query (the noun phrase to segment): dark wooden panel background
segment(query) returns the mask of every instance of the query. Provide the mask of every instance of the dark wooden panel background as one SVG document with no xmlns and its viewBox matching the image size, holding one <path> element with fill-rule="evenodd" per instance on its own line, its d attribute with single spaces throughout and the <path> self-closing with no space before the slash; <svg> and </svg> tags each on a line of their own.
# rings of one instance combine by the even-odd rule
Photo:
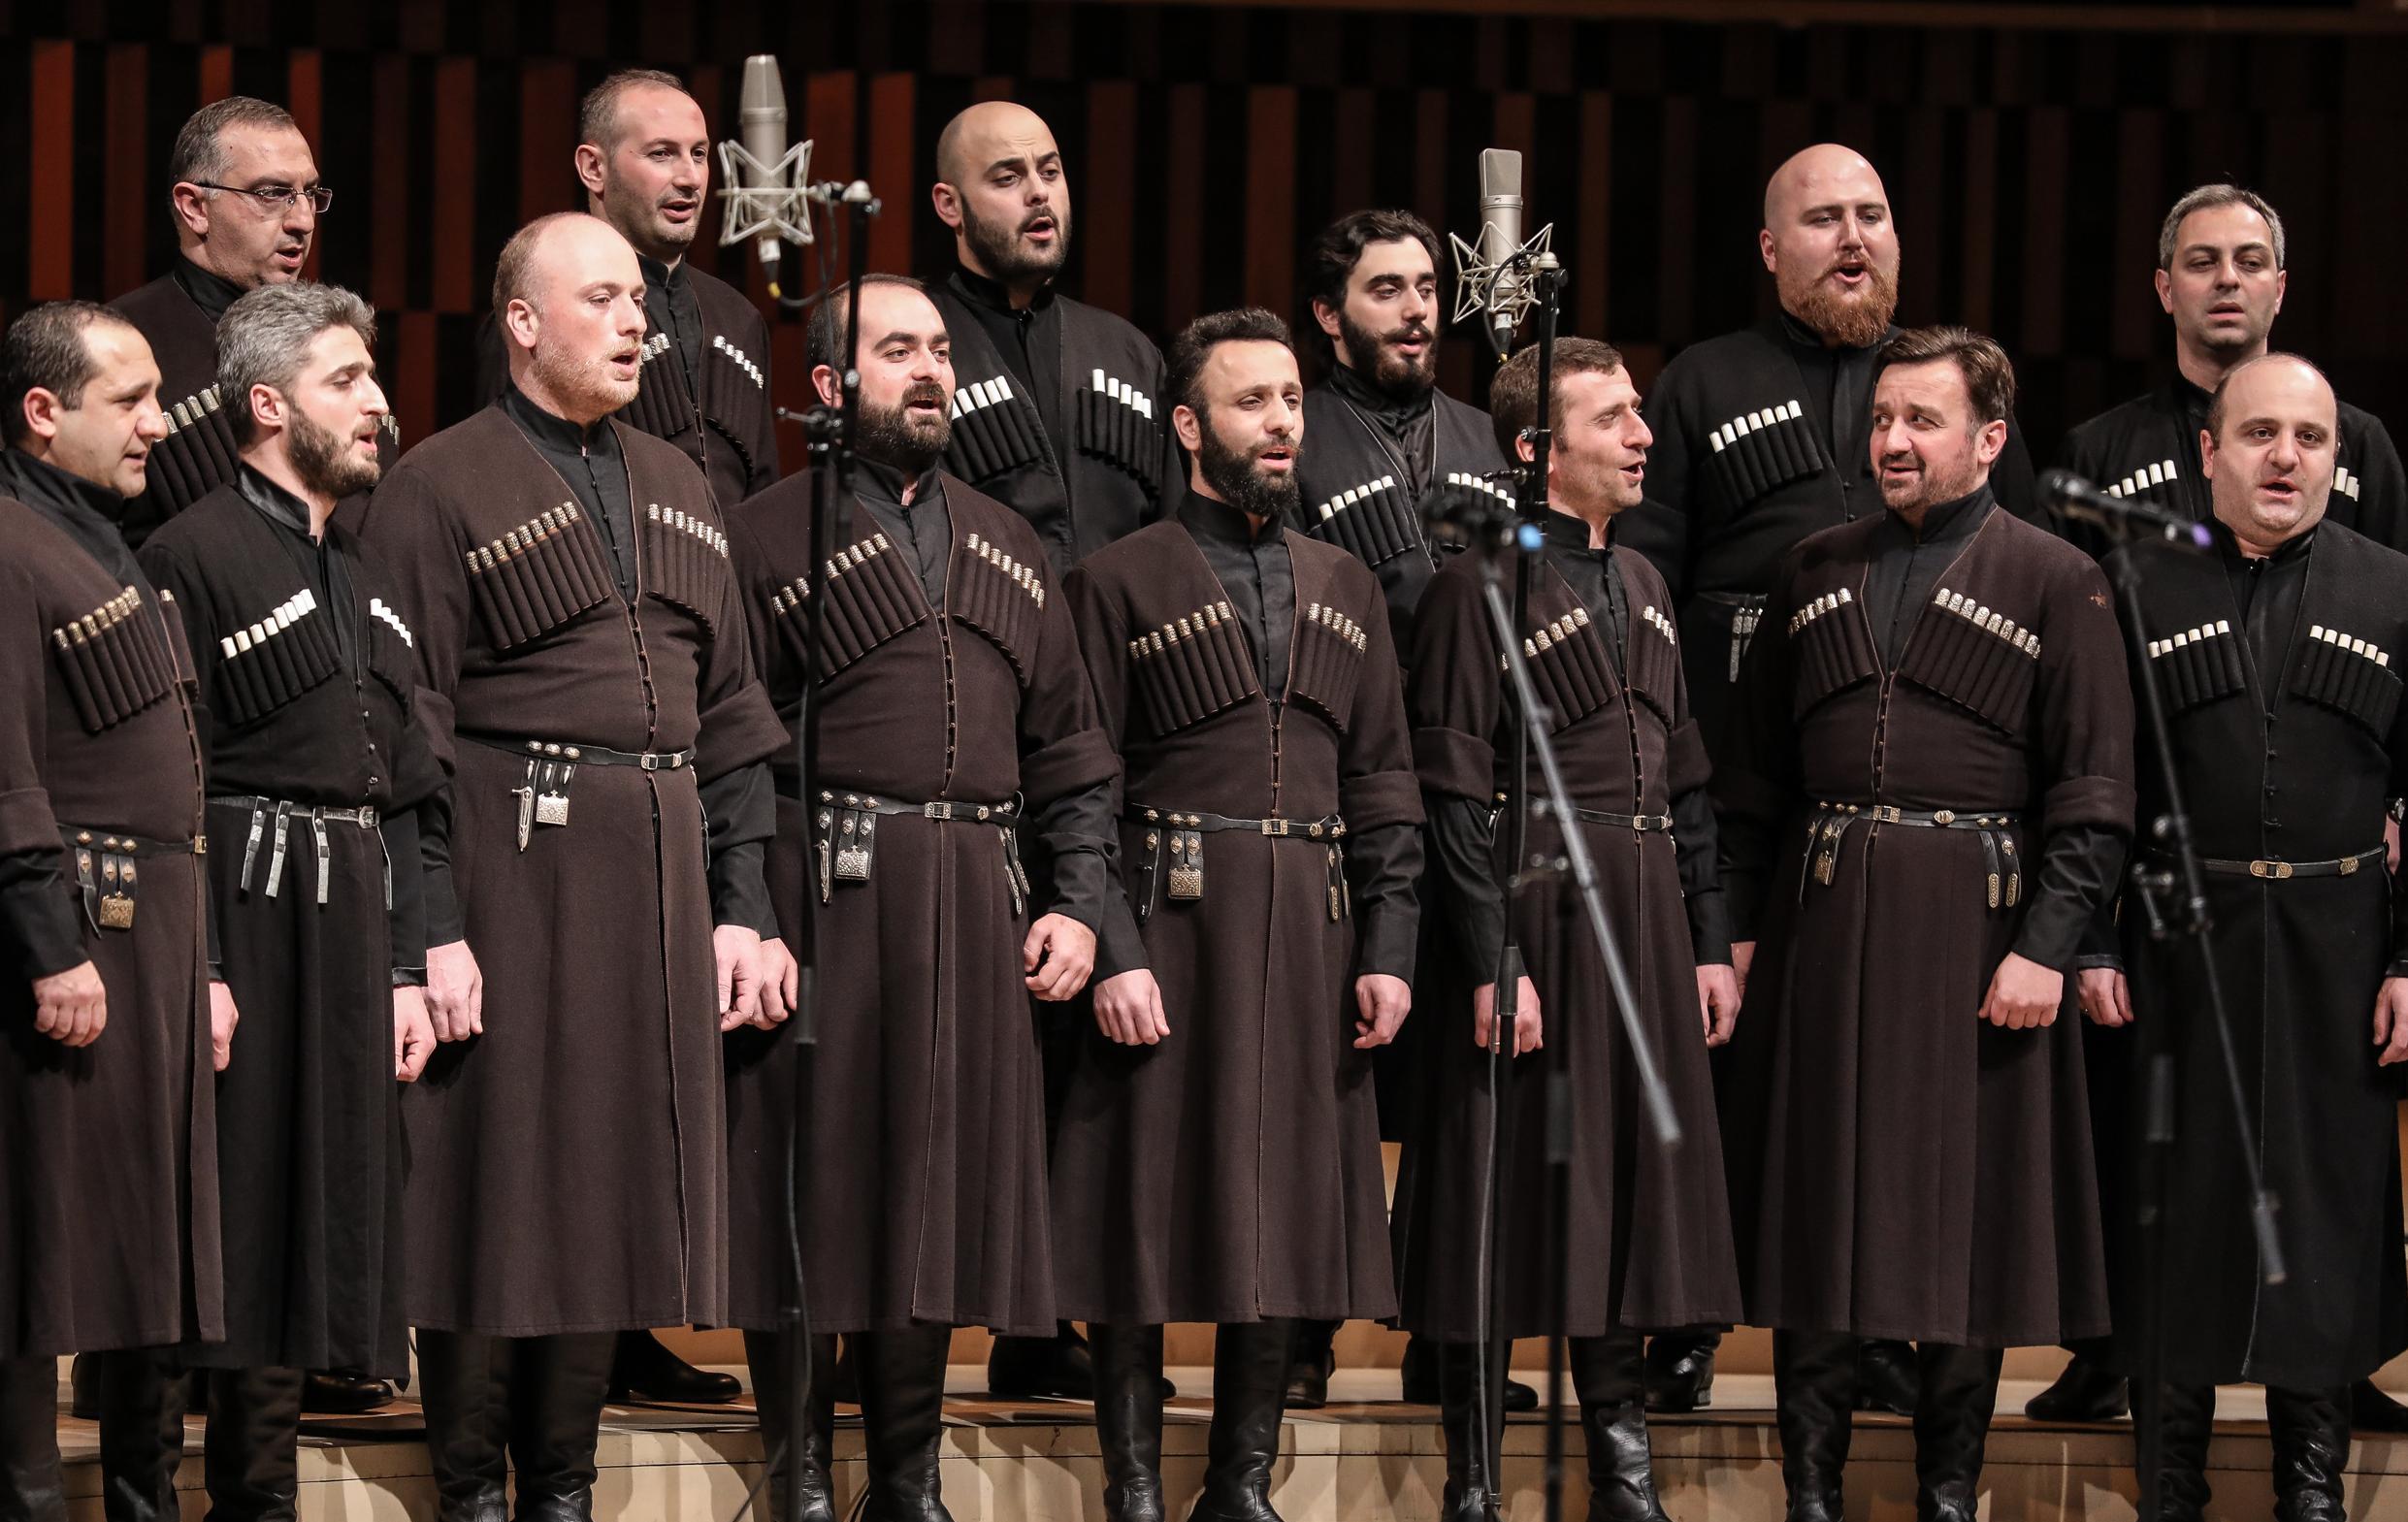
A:
<svg viewBox="0 0 2408 1522">
<path fill-rule="evenodd" d="M 2169 338 L 2149 284 L 2161 210 L 2193 182 L 2230 176 L 2265 190 L 2288 216 L 2292 288 L 2276 340 L 2325 363 L 2347 396 L 2408 426 L 2408 313 L 2399 250 L 2408 226 L 2408 37 L 2380 17 L 2297 25 L 2271 12 L 2197 26 L 2128 7 L 2123 30 L 2072 9 L 1856 5 L 1841 20 L 1699 20 L 1704 5 L 1521 17 L 1468 0 L 1454 14 L 1223 4 L 537 0 L 183 0 L 39 6 L 0 2 L 0 312 L 46 297 L 114 295 L 161 271 L 172 254 L 163 167 L 176 126 L 198 104 L 237 89 L 287 102 L 306 126 L 338 202 L 322 225 L 314 273 L 364 289 L 383 315 L 383 367 L 410 434 L 461 414 L 472 380 L 472 333 L 498 247 L 528 215 L 575 204 L 569 165 L 577 95 L 610 67 L 636 62 L 683 72 L 723 134 L 732 135 L 742 56 L 775 51 L 820 177 L 867 177 L 889 205 L 871 244 L 875 267 L 939 273 L 950 247 L 926 199 L 932 140 L 947 115 L 977 97 L 1013 96 L 1049 116 L 1071 161 L 1078 225 L 1069 286 L 1159 336 L 1198 311 L 1246 300 L 1295 312 L 1297 245 L 1334 212 L 1377 203 L 1410 206 L 1446 230 L 1476 220 L 1475 155 L 1492 144 L 1523 150 L 1534 220 L 1550 219 L 1574 279 L 1570 325 L 1625 346 L 1644 382 L 1679 347 L 1770 309 L 1754 241 L 1768 168 L 1801 144 L 1834 137 L 1867 149 L 1886 176 L 1904 236 L 1904 318 L 1961 320 L 1998 335 L 2018 360 L 2027 427 L 2044 454 L 2066 424 L 2141 388 L 2165 368 Z M 778 333 L 780 399 L 800 398 L 799 330 Z M 1447 354 L 1452 386 L 1473 389 L 1478 340 L 1463 334 Z M 760 283 L 731 257 L 701 246 L 695 261 Z"/>
</svg>

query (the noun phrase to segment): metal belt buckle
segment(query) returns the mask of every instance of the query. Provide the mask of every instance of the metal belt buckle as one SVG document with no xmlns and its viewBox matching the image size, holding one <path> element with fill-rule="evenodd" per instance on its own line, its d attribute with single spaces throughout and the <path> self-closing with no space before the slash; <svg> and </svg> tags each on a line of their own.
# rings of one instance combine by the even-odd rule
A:
<svg viewBox="0 0 2408 1522">
<path fill-rule="evenodd" d="M 924 817 L 929 820 L 949 822 L 955 818 L 955 804 L 949 800 L 939 800 L 924 803 L 922 810 Z"/>
<path fill-rule="evenodd" d="M 642 771 L 651 772 L 661 769 L 666 760 L 661 754 L 646 752 L 638 756 L 637 764 Z"/>
<path fill-rule="evenodd" d="M 2339 875 L 2344 876 L 2354 875 L 2359 868 L 2362 858 L 2358 856 L 2350 856 L 2340 858 L 2337 869 Z"/>
<path fill-rule="evenodd" d="M 2262 859 L 2253 859 L 2250 864 L 2250 876 L 2263 880 L 2289 880 L 2294 876 L 2294 863 Z"/>
<path fill-rule="evenodd" d="M 1943 809 L 1934 812 L 1933 823 L 1936 826 L 1945 827 L 1953 824 L 1957 817 L 1953 810 Z"/>
<path fill-rule="evenodd" d="M 1881 823 L 1903 823 L 1903 811 L 1898 805 L 1876 805 L 1868 806 L 1866 812 L 1873 821 Z"/>
<path fill-rule="evenodd" d="M 1286 837 L 1290 832 L 1290 821 L 1284 818 L 1278 819 L 1264 819 L 1259 822 L 1261 833 L 1266 837 Z"/>
</svg>

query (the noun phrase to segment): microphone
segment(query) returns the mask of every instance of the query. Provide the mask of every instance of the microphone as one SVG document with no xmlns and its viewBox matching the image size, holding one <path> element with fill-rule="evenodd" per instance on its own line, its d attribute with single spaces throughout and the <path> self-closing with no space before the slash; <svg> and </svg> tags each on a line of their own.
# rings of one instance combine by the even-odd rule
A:
<svg viewBox="0 0 2408 1522">
<path fill-rule="evenodd" d="M 720 147 L 724 185 L 720 193 L 726 205 L 720 243 L 724 248 L 752 239 L 772 298 L 780 297 L 779 274 L 784 241 L 807 246 L 813 243 L 806 195 L 811 141 L 790 145 L 785 93 L 777 58 L 769 53 L 746 58 L 741 88 L 739 117 L 741 141 L 722 141 Z"/>
<path fill-rule="evenodd" d="M 1510 470 L 1489 476 L 1454 470 L 1431 485 L 1416 508 L 1429 540 L 1440 545 L 1494 551 L 1517 542 L 1523 549 L 1535 549 L 1544 542 L 1535 526 L 1522 523 L 1514 484 L 1515 472 Z"/>
<path fill-rule="evenodd" d="M 2036 486 L 2043 501 L 2060 516 L 2088 522 L 2121 534 L 2159 539 L 2185 548 L 2206 550 L 2213 542 L 2208 526 L 2142 500 L 2113 496 L 2071 471 L 2054 468 L 2040 473 Z"/>
<path fill-rule="evenodd" d="M 1484 148 L 1480 158 L 1481 226 L 1477 243 L 1470 243 L 1450 233 L 1457 281 L 1457 305 L 1451 320 L 1460 323 L 1478 311 L 1488 324 L 1500 362 L 1510 350 L 1513 333 L 1526 318 L 1539 298 L 1531 272 L 1554 267 L 1550 224 L 1525 243 L 1522 235 L 1524 205 L 1521 189 L 1521 154 L 1512 149 Z"/>
</svg>

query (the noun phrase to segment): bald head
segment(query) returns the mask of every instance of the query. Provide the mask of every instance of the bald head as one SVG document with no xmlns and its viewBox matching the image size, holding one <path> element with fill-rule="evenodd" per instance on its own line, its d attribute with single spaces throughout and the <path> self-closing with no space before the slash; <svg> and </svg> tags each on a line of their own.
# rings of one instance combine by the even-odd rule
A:
<svg viewBox="0 0 2408 1522">
<path fill-rule="evenodd" d="M 2275 352 L 2246 360 L 2227 373 L 2212 399 L 2201 439 L 2201 471 L 2209 480 L 2214 515 L 2229 529 L 2245 554 L 2263 555 L 2315 527 L 2325 515 L 2335 477 L 2338 441 L 2337 402 L 2328 381 L 2316 367 L 2295 355 Z"/>
<path fill-rule="evenodd" d="M 1066 258 L 1071 223 L 1070 194 L 1058 146 L 1043 118 L 1017 103 L 996 101 L 975 104 L 953 118 L 941 132 L 936 146 L 937 180 L 930 193 L 937 214 L 956 235 L 958 255 L 964 268 L 1002 284 L 1017 306 L 1024 306 L 1060 271 Z"/>
<path fill-rule="evenodd" d="M 1837 144 L 1821 144 L 1794 154 L 1773 173 L 1766 189 L 1760 250 L 1768 270 L 1774 275 L 1782 308 L 1835 347 L 1866 347 L 1885 336 L 1896 308 L 1899 248 L 1885 189 L 1874 168 L 1857 151 Z"/>
<path fill-rule="evenodd" d="M 626 405 L 635 395 L 645 328 L 643 281 L 633 245 L 609 223 L 585 212 L 561 212 L 537 219 L 511 238 L 497 266 L 493 315 L 505 337 L 512 382 L 546 411 L 587 425 Z"/>
</svg>

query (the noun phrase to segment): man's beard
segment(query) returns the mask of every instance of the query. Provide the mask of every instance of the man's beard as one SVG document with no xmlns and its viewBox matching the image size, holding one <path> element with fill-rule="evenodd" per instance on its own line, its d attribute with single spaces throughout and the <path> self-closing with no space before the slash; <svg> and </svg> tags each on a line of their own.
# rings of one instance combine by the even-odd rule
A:
<svg viewBox="0 0 2408 1522">
<path fill-rule="evenodd" d="M 586 359 L 538 345 L 531 358 L 530 369 L 546 392 L 565 405 L 572 406 L 592 420 L 615 413 L 634 401 L 640 387 L 641 365 L 634 376 L 622 382 L 613 372 L 609 355 L 606 351 Z"/>
<path fill-rule="evenodd" d="M 928 383 L 910 387 L 894 406 L 873 404 L 864 397 L 860 403 L 857 423 L 857 449 L 862 457 L 895 469 L 916 479 L 941 458 L 950 440 L 950 417 L 945 409 L 946 400 L 942 387 Z M 939 408 L 932 416 L 910 411 L 910 403 L 926 400 Z"/>
<path fill-rule="evenodd" d="M 1867 262 L 1867 282 L 1861 293 L 1849 296 L 1829 282 L 1826 271 L 1803 290 L 1788 296 L 1785 302 L 1794 315 L 1828 341 L 1845 347 L 1862 348 L 1879 341 L 1888 330 L 1896 310 L 1898 295 L 1897 275 Z"/>
<path fill-rule="evenodd" d="M 297 408 L 292 409 L 288 425 L 287 456 L 295 472 L 307 487 L 330 500 L 337 501 L 373 489 L 380 477 L 380 464 L 376 459 L 361 460 L 350 452 L 357 438 L 320 427 Z"/>
<path fill-rule="evenodd" d="M 1879 483 L 1885 505 L 1896 511 L 1918 511 L 1960 500 L 1972 494 L 1984 480 L 1980 468 L 1969 461 L 1959 467 L 1957 474 L 1943 479 L 1929 462 L 1924 462 L 1910 488 L 1911 496 L 1896 501 L 1890 497 L 1885 476 Z"/>
<path fill-rule="evenodd" d="M 1351 372 L 1396 403 L 1413 403 L 1428 395 L 1435 383 L 1436 333 L 1428 327 L 1400 328 L 1385 334 L 1376 334 L 1355 324 L 1342 308 L 1339 312 L 1340 342 Z M 1426 343 L 1418 359 L 1410 359 L 1389 349 L 1387 341 L 1417 334 Z"/>
<path fill-rule="evenodd" d="M 1041 212 L 1031 212 L 1012 225 L 985 221 L 972 210 L 965 197 L 961 204 L 964 229 L 970 247 L 992 279 L 1006 285 L 1025 280 L 1045 280 L 1058 274 L 1066 260 L 1072 231 L 1068 210 L 1049 207 Z M 1020 231 L 1041 214 L 1054 222 L 1055 235 L 1050 248 L 1030 252 L 1020 243 Z"/>
<path fill-rule="evenodd" d="M 1291 469 L 1282 476 L 1267 476 L 1255 468 L 1253 455 L 1227 448 L 1209 425 L 1203 430 L 1197 463 L 1206 482 L 1228 504 L 1257 519 L 1276 520 L 1296 510 L 1301 497 L 1295 467 L 1301 460 L 1301 445 L 1292 439 L 1281 441 L 1290 454 Z"/>
</svg>

